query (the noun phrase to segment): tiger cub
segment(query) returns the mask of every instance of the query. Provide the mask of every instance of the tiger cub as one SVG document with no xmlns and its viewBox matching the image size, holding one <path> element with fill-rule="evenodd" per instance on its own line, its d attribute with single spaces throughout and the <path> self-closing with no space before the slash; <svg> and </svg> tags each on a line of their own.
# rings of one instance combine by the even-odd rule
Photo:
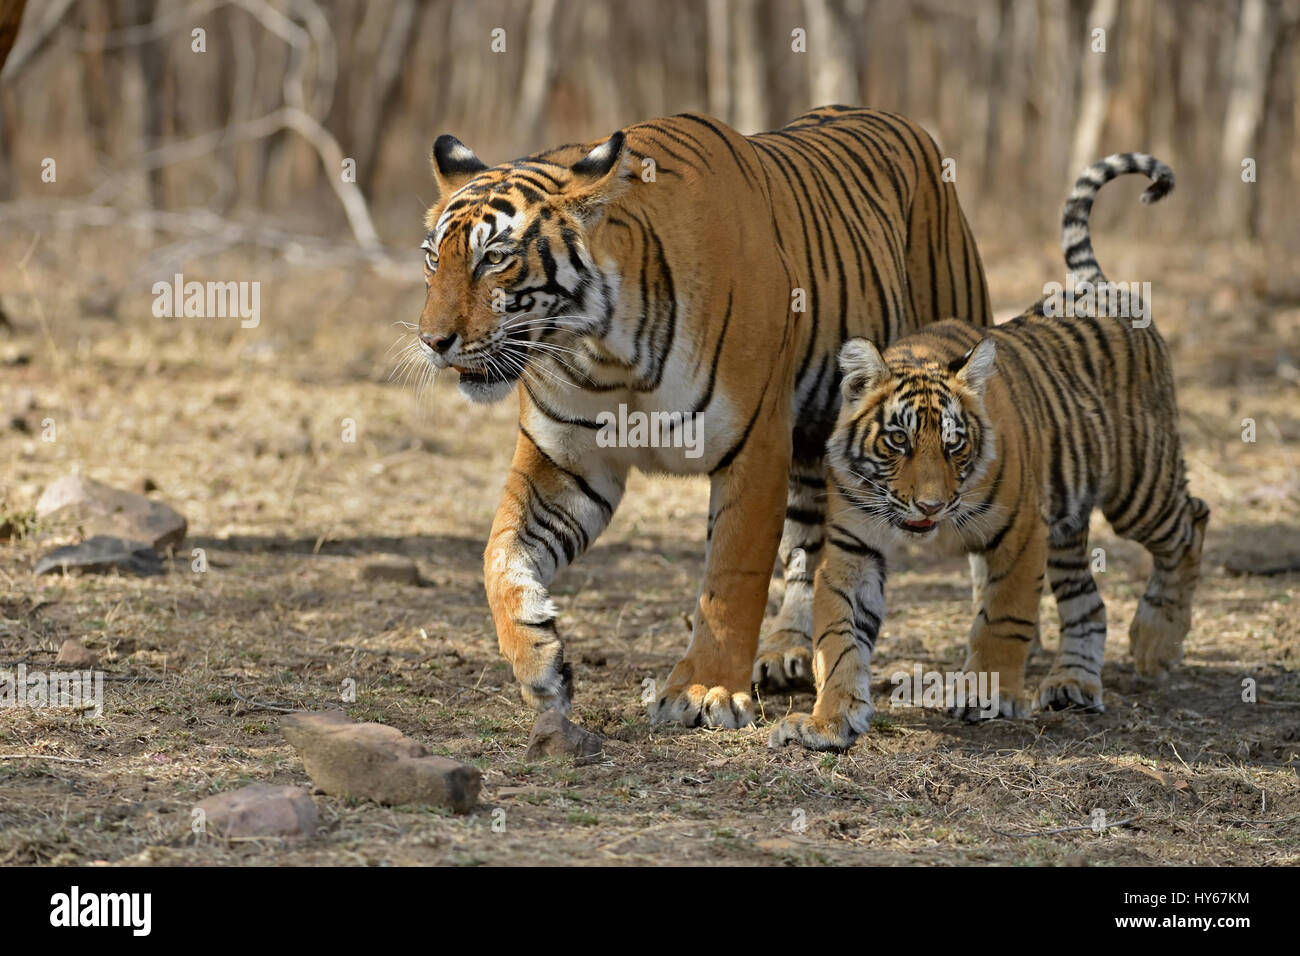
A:
<svg viewBox="0 0 1300 956">
<path fill-rule="evenodd" d="M 867 339 L 850 339 L 840 350 L 842 406 L 827 449 L 830 468 L 827 553 L 815 577 L 813 670 L 818 693 L 812 714 L 792 713 L 773 727 L 771 746 L 794 742 L 816 749 L 842 749 L 867 730 L 871 719 L 869 662 L 884 616 L 887 546 L 908 537 L 964 549 L 971 556 L 976 608 L 962 688 L 980 688 L 956 713 L 963 718 L 1027 715 L 1032 707 L 1103 709 L 1101 675 L 1107 616 L 1093 579 L 1088 539 L 1090 513 L 1099 506 L 1117 534 L 1142 543 L 1153 557 L 1153 571 L 1130 628 L 1130 649 L 1139 674 L 1160 675 L 1181 659 L 1209 511 L 1204 501 L 1188 495 L 1169 357 L 1141 298 L 1106 282 L 1092 251 L 1087 219 L 1100 186 L 1121 174 L 1141 172 L 1153 180 L 1141 199 L 1157 201 L 1174 187 L 1170 169 L 1146 154 L 1118 154 L 1086 169 L 1064 208 L 1063 248 L 1081 300 L 1064 318 L 1048 297 L 1006 324 L 985 331 L 955 320 L 922 327 L 881 353 Z M 1061 638 L 1055 663 L 1034 697 L 1024 690 L 1024 666 L 1037 621 L 1045 574 L 1060 614 Z M 1085 281 L 1098 293 L 1089 302 Z"/>
</svg>

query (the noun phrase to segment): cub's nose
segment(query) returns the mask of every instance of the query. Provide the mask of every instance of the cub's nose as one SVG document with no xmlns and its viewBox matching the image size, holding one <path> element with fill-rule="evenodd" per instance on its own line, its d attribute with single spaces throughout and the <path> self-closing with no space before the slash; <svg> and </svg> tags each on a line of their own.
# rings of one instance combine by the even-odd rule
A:
<svg viewBox="0 0 1300 956">
<path fill-rule="evenodd" d="M 919 500 L 914 503 L 925 515 L 933 515 L 941 511 L 944 506 L 943 501 L 923 501 Z"/>
<path fill-rule="evenodd" d="M 458 337 L 456 334 L 446 335 L 435 335 L 431 333 L 422 333 L 419 338 L 424 344 L 439 354 L 444 354 L 452 348 Z"/>
</svg>

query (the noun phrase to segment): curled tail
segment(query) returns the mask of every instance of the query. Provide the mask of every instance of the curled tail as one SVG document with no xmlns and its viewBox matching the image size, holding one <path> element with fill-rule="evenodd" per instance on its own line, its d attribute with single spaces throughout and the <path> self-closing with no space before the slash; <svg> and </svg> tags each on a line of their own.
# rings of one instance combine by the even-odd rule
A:
<svg viewBox="0 0 1300 956">
<path fill-rule="evenodd" d="M 1089 226 L 1090 213 L 1096 195 L 1105 184 L 1121 175 L 1140 173 L 1150 178 L 1153 183 L 1141 194 L 1141 202 L 1148 203 L 1158 201 L 1173 190 L 1175 179 L 1171 169 L 1153 156 L 1142 153 L 1119 153 L 1108 156 L 1085 169 L 1077 180 L 1065 205 L 1062 227 L 1062 246 L 1067 266 L 1074 275 L 1075 282 L 1088 282 L 1095 285 L 1107 282 L 1093 251 Z"/>
</svg>

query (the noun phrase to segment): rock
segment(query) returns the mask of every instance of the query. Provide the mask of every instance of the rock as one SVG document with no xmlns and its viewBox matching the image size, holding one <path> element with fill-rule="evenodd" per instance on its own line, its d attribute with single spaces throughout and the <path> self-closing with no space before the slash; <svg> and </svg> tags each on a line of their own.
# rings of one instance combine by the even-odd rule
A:
<svg viewBox="0 0 1300 956">
<path fill-rule="evenodd" d="M 88 317 L 113 319 L 117 317 L 120 295 L 118 291 L 102 287 L 98 287 L 90 292 L 79 297 L 79 305 L 84 316 Z"/>
<path fill-rule="evenodd" d="M 418 568 L 415 562 L 408 558 L 397 556 L 379 556 L 365 561 L 358 569 L 358 580 L 365 582 L 379 582 L 379 581 L 418 586 L 420 579 Z"/>
<path fill-rule="evenodd" d="M 318 824 L 318 813 L 308 791 L 301 787 L 257 783 L 236 790 L 211 796 L 199 802 L 196 807 L 205 814 L 206 825 L 217 835 L 225 838 L 270 836 L 297 837 L 314 835 Z"/>
<path fill-rule="evenodd" d="M 145 543 L 104 535 L 97 535 L 79 544 L 57 548 L 40 557 L 33 571 L 38 575 L 61 570 L 103 573 L 114 569 L 140 575 L 155 575 L 163 573 L 162 563 L 157 553 Z"/>
<path fill-rule="evenodd" d="M 594 762 L 604 754 L 604 742 L 601 737 L 578 726 L 557 710 L 548 710 L 539 715 L 531 731 L 526 758 L 532 761 L 545 756 L 557 756 L 570 755 L 574 757 L 574 765 L 580 766 Z"/>
<path fill-rule="evenodd" d="M 319 789 L 334 796 L 366 798 L 385 805 L 410 804 L 434 804 L 465 813 L 475 804 L 481 785 L 481 773 L 475 768 L 444 757 L 430 755 L 423 745 L 402 735 L 400 731 L 378 723 L 354 723 L 339 711 L 287 715 L 281 722 L 281 731 L 300 756 L 307 772 Z"/>
<path fill-rule="evenodd" d="M 99 661 L 98 654 L 86 647 L 82 641 L 70 638 L 63 642 L 58 652 L 55 662 L 56 666 L 67 667 L 76 670 L 92 669 Z"/>
<path fill-rule="evenodd" d="M 187 528 L 186 519 L 167 504 L 114 488 L 81 476 L 71 475 L 56 480 L 45 489 L 38 500 L 36 507 L 38 517 L 56 516 L 69 518 L 83 524 L 91 534 L 103 534 L 142 542 L 159 550 L 178 545 L 183 541 Z"/>
</svg>

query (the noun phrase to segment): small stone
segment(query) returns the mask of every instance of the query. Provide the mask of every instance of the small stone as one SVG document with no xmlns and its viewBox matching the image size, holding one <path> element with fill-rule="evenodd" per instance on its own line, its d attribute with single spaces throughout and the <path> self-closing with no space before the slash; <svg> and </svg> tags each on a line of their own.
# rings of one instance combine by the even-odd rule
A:
<svg viewBox="0 0 1300 956">
<path fill-rule="evenodd" d="M 79 304 L 84 316 L 98 318 L 116 318 L 120 296 L 119 292 L 110 288 L 99 287 L 84 295 L 79 298 Z"/>
<path fill-rule="evenodd" d="M 358 579 L 364 582 L 387 582 L 417 586 L 420 582 L 419 570 L 415 562 L 408 558 L 397 556 L 380 556 L 366 560 L 358 569 Z"/>
<path fill-rule="evenodd" d="M 187 528 L 186 519 L 165 503 L 114 488 L 76 474 L 57 479 L 45 489 L 38 500 L 36 510 L 39 517 L 65 517 L 84 525 L 91 534 L 103 534 L 141 542 L 160 550 L 179 545 L 184 539 Z"/>
<path fill-rule="evenodd" d="M 578 726 L 557 710 L 548 710 L 539 715 L 531 732 L 526 756 L 528 760 L 535 760 L 545 756 L 573 756 L 575 766 L 581 766 L 598 760 L 604 754 L 604 742 L 601 737 Z"/>
<path fill-rule="evenodd" d="M 96 535 L 79 544 L 57 548 L 45 554 L 37 562 L 33 572 L 37 575 L 59 571 L 80 571 L 88 573 L 102 573 L 114 570 L 145 576 L 163 574 L 163 567 L 158 554 L 149 546 L 143 543 L 105 535 Z"/>
<path fill-rule="evenodd" d="M 56 658 L 56 666 L 66 667 L 76 670 L 92 669 L 99 661 L 98 654 L 86 647 L 84 643 L 77 639 L 69 638 L 62 643 Z"/>
<path fill-rule="evenodd" d="M 282 733 L 298 752 L 306 770 L 316 787 L 332 796 L 370 799 L 383 805 L 426 804 L 445 806 L 464 813 L 474 806 L 481 786 L 481 773 L 475 768 L 447 758 L 431 755 L 423 745 L 404 736 L 399 730 L 377 723 L 354 723 L 339 711 L 287 715 L 281 722 Z"/>
<path fill-rule="evenodd" d="M 318 812 L 306 788 L 258 783 L 233 791 L 214 795 L 199 802 L 196 807 L 203 812 L 206 825 L 215 835 L 226 838 L 271 836 L 298 837 L 314 835 L 318 824 Z"/>
</svg>

